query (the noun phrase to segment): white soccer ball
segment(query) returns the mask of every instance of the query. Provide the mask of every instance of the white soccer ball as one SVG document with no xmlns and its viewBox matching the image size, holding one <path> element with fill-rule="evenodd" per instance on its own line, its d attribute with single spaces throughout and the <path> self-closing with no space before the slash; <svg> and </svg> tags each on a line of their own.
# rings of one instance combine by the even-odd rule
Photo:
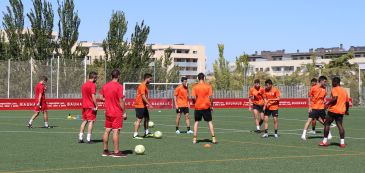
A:
<svg viewBox="0 0 365 173">
<path fill-rule="evenodd" d="M 150 121 L 148 123 L 148 127 L 153 128 L 154 126 L 154 122 Z"/>
<path fill-rule="evenodd" d="M 134 150 L 136 154 L 140 155 L 144 154 L 145 150 L 145 147 L 142 145 L 138 145 L 134 147 L 136 148 Z"/>
<path fill-rule="evenodd" d="M 157 138 L 162 138 L 162 132 L 158 131 L 155 131 L 154 133 L 154 137 Z"/>
</svg>

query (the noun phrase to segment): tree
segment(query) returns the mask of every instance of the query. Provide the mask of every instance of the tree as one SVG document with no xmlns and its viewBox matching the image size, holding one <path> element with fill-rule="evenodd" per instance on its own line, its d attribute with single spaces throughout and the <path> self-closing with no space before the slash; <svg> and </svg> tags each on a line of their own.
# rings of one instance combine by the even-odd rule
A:
<svg viewBox="0 0 365 173">
<path fill-rule="evenodd" d="M 0 60 L 5 60 L 9 58 L 7 54 L 8 47 L 6 46 L 8 45 L 5 41 L 5 33 L 3 33 L 0 29 Z"/>
<path fill-rule="evenodd" d="M 82 58 L 87 55 L 87 52 L 85 52 L 81 49 L 79 45 L 76 45 L 78 39 L 79 33 L 78 28 L 79 30 L 80 23 L 81 21 L 75 9 L 74 1 L 72 0 L 64 0 L 61 4 L 59 0 L 58 1 L 58 9 L 59 21 L 58 23 L 59 33 L 58 37 L 59 41 L 57 52 L 62 57 L 67 59 Z M 72 47 L 76 46 L 75 50 L 73 52 Z"/>
<path fill-rule="evenodd" d="M 52 37 L 53 26 L 54 16 L 51 3 L 50 3 L 45 0 L 33 0 L 33 8 L 27 15 L 31 24 L 31 31 L 28 31 L 27 36 L 28 34 L 28 45 L 31 46 L 31 54 L 35 60 L 43 60 L 52 57 L 53 53 L 55 49 L 55 45 L 54 41 Z"/>
<path fill-rule="evenodd" d="M 103 48 L 107 58 L 107 60 L 111 60 L 107 63 L 107 74 L 109 74 L 110 70 L 112 70 L 116 68 L 125 67 L 122 65 L 126 64 L 124 60 L 125 57 L 128 50 L 128 44 L 126 40 L 124 40 L 124 37 L 127 30 L 127 26 L 128 22 L 126 21 L 124 12 L 118 11 L 112 13 L 112 16 L 109 23 L 109 31 L 108 31 L 106 39 L 104 39 L 103 44 Z"/>
<path fill-rule="evenodd" d="M 145 25 L 143 20 L 140 25 L 136 22 L 134 33 L 132 33 L 131 38 L 130 49 L 126 57 L 126 63 L 130 66 L 125 66 L 129 68 L 128 72 L 135 71 L 138 73 L 125 80 L 129 80 L 131 81 L 136 79 L 139 81 L 141 80 L 144 73 L 149 72 L 150 72 L 149 65 L 151 62 L 152 50 L 152 46 L 150 45 L 146 45 L 146 44 L 150 30 L 150 27 Z"/>
<path fill-rule="evenodd" d="M 3 12 L 3 22 L 2 22 L 5 32 L 7 36 L 8 44 L 8 48 L 7 52 L 8 52 L 6 59 L 10 58 L 16 60 L 21 60 L 28 59 L 28 57 L 24 56 L 23 52 L 25 43 L 24 42 L 23 29 L 24 31 L 24 8 L 21 0 L 9 0 L 10 6 L 5 7 L 7 8 L 6 12 Z M 4 36 L 1 36 L 3 40 L 4 40 Z"/>
<path fill-rule="evenodd" d="M 215 89 L 229 89 L 230 87 L 230 83 L 231 75 L 229 71 L 228 62 L 224 57 L 224 44 L 218 44 L 219 53 L 219 57 L 217 61 L 216 59 L 213 65 L 213 66 L 215 81 L 215 85 L 217 88 Z"/>
</svg>

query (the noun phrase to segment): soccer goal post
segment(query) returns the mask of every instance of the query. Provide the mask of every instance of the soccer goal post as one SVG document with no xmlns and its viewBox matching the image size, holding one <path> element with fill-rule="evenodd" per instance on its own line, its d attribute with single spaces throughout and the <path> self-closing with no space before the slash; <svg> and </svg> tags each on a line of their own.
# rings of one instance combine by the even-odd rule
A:
<svg viewBox="0 0 365 173">
<path fill-rule="evenodd" d="M 182 83 L 150 83 L 148 86 L 149 93 L 149 98 L 169 98 L 173 99 L 173 97 L 174 91 L 177 86 L 181 84 Z M 134 82 L 124 82 L 123 85 L 123 93 L 126 98 L 135 98 L 137 88 L 140 83 Z"/>
</svg>

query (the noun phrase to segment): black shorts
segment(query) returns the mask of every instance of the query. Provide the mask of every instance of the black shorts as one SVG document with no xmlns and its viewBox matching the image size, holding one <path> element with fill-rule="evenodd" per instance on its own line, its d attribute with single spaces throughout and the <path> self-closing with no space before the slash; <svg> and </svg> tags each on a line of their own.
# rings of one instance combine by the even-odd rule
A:
<svg viewBox="0 0 365 173">
<path fill-rule="evenodd" d="M 268 116 L 278 117 L 278 110 L 265 110 L 265 111 L 264 115 L 267 116 Z"/>
<path fill-rule="evenodd" d="M 147 108 L 135 108 L 136 114 L 136 118 L 141 119 L 142 119 L 144 118 L 149 119 L 149 112 Z"/>
<path fill-rule="evenodd" d="M 253 104 L 253 110 L 257 110 L 260 114 L 261 113 L 263 112 L 263 105 L 259 105 Z"/>
<path fill-rule="evenodd" d="M 312 109 L 312 111 L 313 112 L 309 113 L 309 118 L 316 119 L 320 118 L 319 117 L 323 119 L 325 119 L 326 115 L 325 109 Z"/>
<path fill-rule="evenodd" d="M 187 114 L 189 113 L 189 108 L 187 107 L 178 107 L 180 108 L 176 109 L 176 113 L 180 113 Z"/>
<path fill-rule="evenodd" d="M 339 114 L 328 111 L 327 117 L 325 118 L 331 118 L 337 122 L 340 121 L 342 122 L 343 121 L 343 117 L 344 115 L 343 114 Z"/>
<path fill-rule="evenodd" d="M 195 118 L 195 121 L 201 121 L 203 117 L 204 121 L 210 122 L 208 121 L 212 121 L 212 113 L 210 107 L 209 109 L 201 110 L 195 110 L 194 114 Z"/>
</svg>

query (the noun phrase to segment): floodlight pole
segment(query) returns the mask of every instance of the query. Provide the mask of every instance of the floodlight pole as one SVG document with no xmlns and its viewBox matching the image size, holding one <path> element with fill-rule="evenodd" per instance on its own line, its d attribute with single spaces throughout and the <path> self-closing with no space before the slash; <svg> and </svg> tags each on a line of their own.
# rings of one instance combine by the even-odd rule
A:
<svg viewBox="0 0 365 173">
<path fill-rule="evenodd" d="M 11 59 L 8 59 L 8 73 L 7 88 L 7 98 L 10 98 L 10 70 L 11 72 L 10 67 L 11 63 Z"/>
</svg>

